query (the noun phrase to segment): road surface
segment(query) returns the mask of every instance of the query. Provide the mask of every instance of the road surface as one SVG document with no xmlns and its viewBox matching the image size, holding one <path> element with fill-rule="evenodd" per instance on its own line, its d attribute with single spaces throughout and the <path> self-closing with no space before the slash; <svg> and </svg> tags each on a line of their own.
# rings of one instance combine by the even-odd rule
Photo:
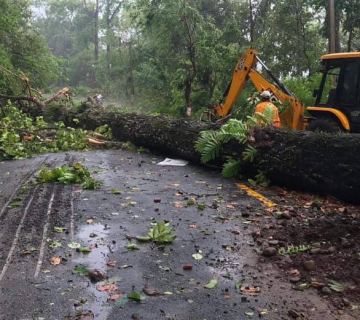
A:
<svg viewBox="0 0 360 320">
<path fill-rule="evenodd" d="M 260 215 L 266 208 L 261 202 L 238 188 L 234 181 L 222 179 L 218 173 L 192 164 L 182 167 L 164 167 L 156 165 L 164 157 L 121 151 L 73 152 L 38 156 L 32 159 L 0 163 L 0 320 L 106 319 L 110 320 L 127 319 L 159 320 L 164 319 L 188 320 L 291 319 L 355 319 L 345 315 L 339 315 L 314 289 L 294 291 L 290 282 L 283 281 L 281 272 L 259 254 L 251 234 L 254 230 L 251 219 Z M 47 184 L 37 185 L 33 183 L 35 174 L 41 166 L 55 167 L 80 161 L 94 173 L 94 177 L 102 182 L 101 189 L 84 191 L 80 186 Z M 153 222 L 167 221 L 175 229 L 176 239 L 173 244 L 163 245 L 137 242 L 133 237 L 146 235 Z M 97 269 L 105 274 L 105 279 L 94 283 L 87 277 L 72 272 L 78 266 L 84 266 L 89 270 Z M 145 298 L 141 302 L 124 299 L 133 290 Z M 69 247 L 72 242 L 91 249 L 90 253 L 82 253 Z M 139 250 L 132 251 L 125 248 L 130 242 L 137 244 Z M 214 288 L 204 288 L 212 280 L 218 280 Z M 266 197 L 275 202 L 279 200 L 269 192 Z M 120 298 L 116 302 L 107 299 L 111 296 Z M 114 194 L 112 190 L 121 190 L 122 194 Z M 112 292 L 100 291 L 111 288 Z"/>
</svg>

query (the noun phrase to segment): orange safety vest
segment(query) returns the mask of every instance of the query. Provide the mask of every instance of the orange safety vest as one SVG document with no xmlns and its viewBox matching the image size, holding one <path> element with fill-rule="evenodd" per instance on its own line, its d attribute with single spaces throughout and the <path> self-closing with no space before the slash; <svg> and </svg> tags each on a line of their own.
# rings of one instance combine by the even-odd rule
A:
<svg viewBox="0 0 360 320">
<path fill-rule="evenodd" d="M 262 102 L 257 105 L 254 112 L 254 113 L 256 117 L 256 113 L 259 113 L 264 114 L 265 109 L 268 107 L 272 108 L 274 116 L 273 117 L 273 124 L 274 126 L 279 128 L 281 127 L 281 123 L 278 111 L 278 108 L 273 104 L 271 102 L 265 101 L 266 102 Z"/>
</svg>

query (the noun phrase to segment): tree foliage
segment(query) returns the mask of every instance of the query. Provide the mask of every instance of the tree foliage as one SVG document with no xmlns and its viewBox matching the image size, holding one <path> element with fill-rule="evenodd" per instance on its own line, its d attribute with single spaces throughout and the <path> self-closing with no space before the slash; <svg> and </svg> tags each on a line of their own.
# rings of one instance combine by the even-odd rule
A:
<svg viewBox="0 0 360 320">
<path fill-rule="evenodd" d="M 29 2 L 25 0 L 12 1 L 8 0 L 0 0 L 0 40 L 0 92 L 5 93 L 20 93 L 16 91 L 21 89 L 16 78 L 12 73 L 20 71 L 32 79 L 32 83 L 39 87 L 43 87 L 55 81 L 59 73 L 59 62 L 51 53 L 46 43 L 45 39 L 34 30 L 31 25 L 31 12 L 29 8 Z"/>
</svg>

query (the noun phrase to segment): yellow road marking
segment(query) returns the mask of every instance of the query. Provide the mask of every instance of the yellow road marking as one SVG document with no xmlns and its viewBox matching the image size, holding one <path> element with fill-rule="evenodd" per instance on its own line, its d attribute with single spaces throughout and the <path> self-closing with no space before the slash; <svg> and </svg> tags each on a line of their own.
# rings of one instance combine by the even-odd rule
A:
<svg viewBox="0 0 360 320">
<path fill-rule="evenodd" d="M 272 207 L 276 206 L 276 204 L 267 198 L 255 191 L 243 184 L 236 184 L 239 189 L 246 191 L 248 195 L 253 197 L 265 204 L 268 207 Z"/>
</svg>

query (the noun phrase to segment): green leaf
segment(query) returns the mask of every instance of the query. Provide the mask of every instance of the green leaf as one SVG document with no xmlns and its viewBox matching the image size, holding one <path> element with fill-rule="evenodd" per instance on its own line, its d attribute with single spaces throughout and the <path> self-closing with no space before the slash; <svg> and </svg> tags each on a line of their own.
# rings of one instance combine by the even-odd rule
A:
<svg viewBox="0 0 360 320">
<path fill-rule="evenodd" d="M 132 243 L 128 243 L 130 244 L 127 244 L 126 248 L 131 251 L 139 250 L 139 248 L 136 244 Z"/>
<path fill-rule="evenodd" d="M 200 260 L 204 257 L 200 254 L 198 252 L 197 254 L 193 254 L 192 257 L 196 260 Z"/>
<path fill-rule="evenodd" d="M 240 175 L 241 171 L 241 165 L 242 165 L 241 161 L 237 161 L 233 159 L 230 158 L 224 165 L 223 168 L 222 173 L 221 173 L 224 178 L 228 178 L 237 177 Z"/>
<path fill-rule="evenodd" d="M 66 231 L 68 229 L 64 227 L 54 227 L 54 231 L 58 233 L 62 233 Z"/>
<path fill-rule="evenodd" d="M 212 279 L 208 284 L 204 286 L 204 288 L 211 289 L 215 288 L 217 285 L 217 281 L 216 279 Z"/>
<path fill-rule="evenodd" d="M 160 266 L 158 267 L 164 271 L 169 271 L 172 269 L 170 267 L 164 266 Z"/>
<path fill-rule="evenodd" d="M 148 237 L 137 236 L 136 239 L 140 242 L 147 242 L 151 241 L 151 237 L 147 236 Z"/>
<path fill-rule="evenodd" d="M 87 276 L 89 275 L 91 271 L 84 266 L 82 265 L 78 265 L 80 266 L 76 266 L 73 270 L 72 273 L 74 274 L 78 274 L 82 276 Z"/>
<path fill-rule="evenodd" d="M 330 284 L 329 285 L 330 289 L 332 289 L 334 291 L 339 292 L 343 292 L 345 289 L 343 285 L 338 282 L 337 282 L 334 280 L 330 280 Z"/>
<path fill-rule="evenodd" d="M 112 189 L 111 193 L 113 194 L 120 195 L 122 194 L 122 191 L 120 190 Z"/>
<path fill-rule="evenodd" d="M 8 207 L 12 209 L 15 208 L 20 207 L 21 205 L 21 201 L 17 200 L 18 201 L 14 201 L 10 203 Z"/>
<path fill-rule="evenodd" d="M 59 241 L 55 240 L 50 244 L 51 249 L 52 248 L 57 248 L 62 246 L 62 245 Z"/>
<path fill-rule="evenodd" d="M 236 282 L 235 286 L 237 290 L 241 290 L 240 289 L 243 283 L 240 281 L 238 282 Z"/>
<path fill-rule="evenodd" d="M 78 250 L 76 251 L 79 251 L 85 254 L 90 253 L 92 250 L 90 248 L 86 247 L 81 247 L 76 249 Z"/>
<path fill-rule="evenodd" d="M 198 203 L 197 208 L 199 208 L 197 209 L 201 211 L 205 210 L 206 206 L 204 203 Z"/>
<path fill-rule="evenodd" d="M 73 249 L 77 249 L 82 247 L 81 246 L 80 244 L 75 242 L 72 242 L 68 244 L 68 247 Z"/>
<path fill-rule="evenodd" d="M 145 300 L 145 297 L 134 291 L 133 291 L 127 295 L 127 298 L 132 300 L 140 302 L 140 301 Z"/>
<path fill-rule="evenodd" d="M 246 315 L 251 318 L 254 316 L 254 312 L 250 311 L 246 311 L 245 314 Z"/>
</svg>

